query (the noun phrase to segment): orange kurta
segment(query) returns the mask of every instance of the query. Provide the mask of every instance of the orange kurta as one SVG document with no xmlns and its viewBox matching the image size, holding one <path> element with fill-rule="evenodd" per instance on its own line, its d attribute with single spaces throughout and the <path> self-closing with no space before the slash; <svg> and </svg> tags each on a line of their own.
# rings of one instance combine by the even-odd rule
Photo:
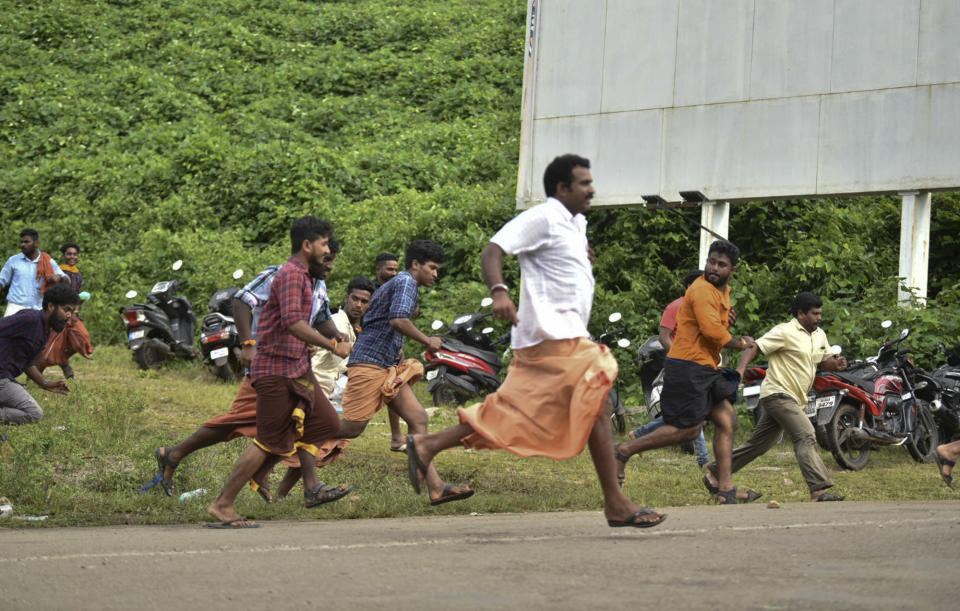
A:
<svg viewBox="0 0 960 611">
<path fill-rule="evenodd" d="M 722 347 L 730 341 L 733 336 L 728 332 L 730 305 L 729 284 L 721 291 L 701 276 L 690 285 L 685 294 L 684 300 L 677 315 L 677 333 L 672 347 L 667 356 L 671 358 L 693 362 L 716 369 L 720 362 L 719 358 Z"/>
<path fill-rule="evenodd" d="M 476 431 L 462 440 L 465 446 L 478 449 L 504 449 L 519 456 L 543 456 L 559 460 L 571 458 L 582 452 L 598 417 L 602 412 L 607 395 L 618 373 L 618 365 L 608 348 L 585 338 L 547 340 L 533 346 L 516 350 L 503 385 L 482 403 L 458 410 L 460 421 L 469 425 Z"/>
</svg>

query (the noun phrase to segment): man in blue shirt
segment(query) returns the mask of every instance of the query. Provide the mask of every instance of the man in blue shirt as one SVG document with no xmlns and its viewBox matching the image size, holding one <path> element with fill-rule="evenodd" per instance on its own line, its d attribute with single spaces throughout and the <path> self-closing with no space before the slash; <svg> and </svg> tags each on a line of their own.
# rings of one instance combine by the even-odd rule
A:
<svg viewBox="0 0 960 611">
<path fill-rule="evenodd" d="M 80 301 L 78 296 L 68 284 L 57 284 L 45 292 L 42 302 L 42 310 L 21 310 L 17 314 L 0 318 L 0 423 L 21 424 L 35 422 L 43 418 L 43 411 L 36 401 L 15 379 L 23 372 L 43 389 L 60 394 L 70 392 L 65 380 L 47 381 L 33 363 L 46 343 L 51 330 L 62 331 Z"/>
<path fill-rule="evenodd" d="M 69 283 L 69 279 L 53 259 L 39 250 L 38 232 L 33 229 L 24 229 L 20 234 L 21 254 L 11 256 L 0 271 L 0 290 L 9 289 L 7 296 L 8 303 L 4 316 L 10 316 L 23 309 L 41 310 L 44 285 L 51 285 L 61 282 Z M 43 274 L 38 272 L 42 265 L 45 269 Z"/>
<path fill-rule="evenodd" d="M 348 382 L 343 394 L 343 416 L 338 437 L 355 438 L 361 434 L 374 414 L 383 407 L 393 410 L 406 422 L 411 433 L 427 433 L 428 415 L 409 386 L 423 376 L 423 366 L 414 358 L 399 362 L 404 339 L 410 338 L 424 345 L 429 352 L 435 352 L 441 348 L 441 338 L 423 334 L 411 321 L 418 306 L 420 286 L 430 286 L 435 282 L 443 256 L 442 248 L 436 242 L 419 240 L 411 243 L 406 252 L 406 269 L 382 285 L 374 294 L 364 320 L 364 324 L 348 363 Z M 431 466 L 426 478 L 430 492 L 431 504 L 435 505 L 472 496 L 473 490 L 445 483 Z"/>
</svg>

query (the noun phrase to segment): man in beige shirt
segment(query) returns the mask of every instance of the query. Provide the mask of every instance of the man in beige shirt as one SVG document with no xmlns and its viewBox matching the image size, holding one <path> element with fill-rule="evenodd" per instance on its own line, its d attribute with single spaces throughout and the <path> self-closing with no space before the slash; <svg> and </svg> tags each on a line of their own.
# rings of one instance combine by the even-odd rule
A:
<svg viewBox="0 0 960 611">
<path fill-rule="evenodd" d="M 732 471 L 736 472 L 756 458 L 766 453 L 779 438 L 782 431 L 786 431 L 792 438 L 796 457 L 813 501 L 840 501 L 845 497 L 826 491 L 834 484 L 817 450 L 813 425 L 804 412 L 807 394 L 812 386 L 818 367 L 825 371 L 844 370 L 847 364 L 844 357 L 833 355 L 825 333 L 819 326 L 822 319 L 822 300 L 811 292 L 801 292 L 796 298 L 792 307 L 794 319 L 776 326 L 756 341 L 755 346 L 745 349 L 737 369 L 742 376 L 748 364 L 761 351 L 770 358 L 766 376 L 761 386 L 760 399 L 761 416 L 750 438 L 732 453 Z M 716 463 L 710 463 L 704 482 L 708 487 L 716 485 Z"/>
<path fill-rule="evenodd" d="M 352 279 L 348 285 L 345 300 L 340 310 L 331 317 L 338 331 L 344 335 L 351 344 L 355 342 L 360 329 L 361 321 L 369 306 L 372 294 L 375 290 L 374 283 L 366 277 L 359 276 Z M 337 411 L 341 411 L 342 393 L 346 383 L 347 359 L 339 356 L 328 350 L 320 349 L 312 356 L 311 364 L 315 378 Z"/>
</svg>

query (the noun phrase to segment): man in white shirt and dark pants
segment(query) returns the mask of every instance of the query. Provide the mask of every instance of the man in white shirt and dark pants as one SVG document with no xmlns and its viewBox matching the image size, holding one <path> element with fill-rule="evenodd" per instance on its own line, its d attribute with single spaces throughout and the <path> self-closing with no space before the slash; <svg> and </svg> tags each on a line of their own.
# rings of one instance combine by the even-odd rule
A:
<svg viewBox="0 0 960 611">
<path fill-rule="evenodd" d="M 555 158 L 547 167 L 543 178 L 547 201 L 521 213 L 500 229 L 482 254 L 483 277 L 492 292 L 494 315 L 513 324 L 511 343 L 515 355 L 503 385 L 482 403 L 458 410 L 460 424 L 437 433 L 406 436 L 410 483 L 419 495 L 429 463 L 440 450 L 460 445 L 476 449 L 505 449 L 519 456 L 546 456 L 559 461 L 579 455 L 587 443 L 604 493 L 604 513 L 609 526 L 648 527 L 661 523 L 666 516 L 630 501 L 618 486 L 607 395 L 618 373 L 617 363 L 607 347 L 591 341 L 587 329 L 594 291 L 594 284 L 584 215 L 594 194 L 588 160 L 571 154 Z M 518 255 L 522 278 L 519 311 L 512 300 L 502 274 L 504 254 Z"/>
</svg>

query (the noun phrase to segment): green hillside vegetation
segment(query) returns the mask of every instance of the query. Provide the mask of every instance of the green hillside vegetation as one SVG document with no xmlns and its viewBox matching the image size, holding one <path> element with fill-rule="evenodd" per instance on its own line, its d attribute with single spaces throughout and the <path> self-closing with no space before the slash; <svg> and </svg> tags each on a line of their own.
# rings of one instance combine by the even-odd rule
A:
<svg viewBox="0 0 960 611">
<path fill-rule="evenodd" d="M 519 0 L 326 1 L 268 0 L 53 0 L 42 2 L 0 0 L 0 244 L 13 255 L 20 228 L 38 228 L 43 249 L 53 251 L 66 239 L 82 244 L 81 267 L 94 298 L 84 307 L 84 318 L 99 343 L 123 339 L 118 311 L 129 288 L 145 293 L 154 282 L 169 278 L 169 264 L 183 258 L 189 296 L 200 316 L 214 290 L 233 284 L 230 273 L 239 266 L 250 274 L 286 258 L 290 220 L 307 213 L 331 219 L 344 246 L 330 281 L 332 295 L 340 295 L 352 275 L 371 274 L 374 255 L 383 250 L 401 253 L 409 240 L 432 237 L 449 253 L 440 284 L 424 294 L 422 326 L 474 307 L 486 291 L 479 281 L 479 253 L 489 236 L 514 213 L 526 4 Z M 899 198 L 887 197 L 738 204 L 732 210 L 730 236 L 745 253 L 733 290 L 742 332 L 756 335 L 786 316 L 789 301 L 798 290 L 814 290 L 828 299 L 825 328 L 852 356 L 874 353 L 884 317 L 915 328 L 914 346 L 929 352 L 936 341 L 960 342 L 960 271 L 954 259 L 960 233 L 960 197 L 935 193 L 931 240 L 930 301 L 927 309 L 899 310 L 895 307 L 899 230 Z M 697 230 L 675 215 L 641 209 L 594 210 L 589 234 L 598 254 L 595 320 L 621 310 L 632 338 L 638 343 L 655 332 L 661 308 L 680 292 L 683 272 L 697 263 Z M 624 376 L 634 397 L 628 353 L 623 352 Z M 596 167 L 597 188 L 603 190 L 603 168 Z M 516 286 L 516 265 L 509 280 Z"/>
</svg>

